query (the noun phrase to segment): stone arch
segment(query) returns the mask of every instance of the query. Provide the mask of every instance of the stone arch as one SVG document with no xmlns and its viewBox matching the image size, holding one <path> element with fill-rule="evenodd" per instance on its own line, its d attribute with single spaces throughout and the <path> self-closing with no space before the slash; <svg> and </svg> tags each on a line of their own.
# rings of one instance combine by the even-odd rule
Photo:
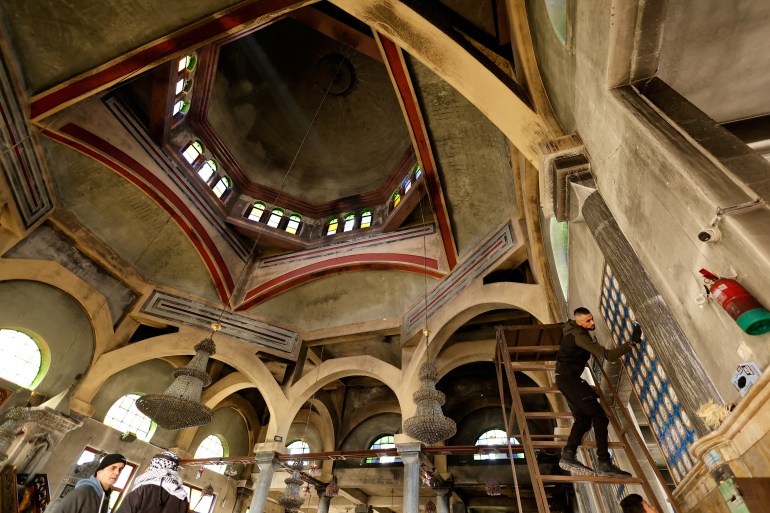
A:
<svg viewBox="0 0 770 513">
<path fill-rule="evenodd" d="M 54 261 L 46 261 L 19 259 L 3 259 L 0 263 L 0 281 L 23 280 L 39 282 L 59 289 L 69 295 L 73 300 L 79 304 L 91 322 L 94 344 L 92 360 L 92 365 L 108 348 L 114 333 L 111 317 L 108 308 L 104 308 L 108 299 L 74 274 Z"/>
<path fill-rule="evenodd" d="M 390 364 L 368 355 L 337 358 L 323 362 L 317 370 L 307 374 L 293 385 L 287 392 L 288 405 L 282 418 L 277 421 L 278 432 L 269 434 L 286 435 L 291 424 L 297 413 L 316 391 L 326 384 L 337 379 L 350 376 L 366 376 L 374 378 L 380 381 L 394 392 L 401 406 L 403 402 L 401 396 L 402 375 L 401 370 Z"/>
<path fill-rule="evenodd" d="M 194 355 L 193 344 L 207 335 L 198 330 L 183 328 L 179 332 L 151 338 L 105 353 L 96 361 L 74 394 L 72 405 L 81 409 L 83 414 L 90 415 L 92 408 L 90 403 L 101 385 L 113 374 L 141 362 L 170 355 Z M 267 436 L 274 435 L 276 412 L 285 410 L 286 397 L 270 372 L 261 360 L 253 355 L 253 348 L 247 343 L 228 338 L 221 335 L 215 335 L 217 351 L 214 357 L 233 367 L 259 390 L 265 400 L 271 417 Z M 243 383 L 232 385 L 243 387 Z"/>
</svg>

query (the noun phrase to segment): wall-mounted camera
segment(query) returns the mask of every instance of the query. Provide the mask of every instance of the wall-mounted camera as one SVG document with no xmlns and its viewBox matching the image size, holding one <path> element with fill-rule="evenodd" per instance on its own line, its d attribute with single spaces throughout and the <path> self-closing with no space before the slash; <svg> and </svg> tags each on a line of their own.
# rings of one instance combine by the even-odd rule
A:
<svg viewBox="0 0 770 513">
<path fill-rule="evenodd" d="M 716 226 L 710 226 L 712 227 L 703 228 L 698 234 L 698 239 L 703 242 L 712 243 L 717 242 L 721 240 L 722 236 L 721 230 Z"/>
</svg>

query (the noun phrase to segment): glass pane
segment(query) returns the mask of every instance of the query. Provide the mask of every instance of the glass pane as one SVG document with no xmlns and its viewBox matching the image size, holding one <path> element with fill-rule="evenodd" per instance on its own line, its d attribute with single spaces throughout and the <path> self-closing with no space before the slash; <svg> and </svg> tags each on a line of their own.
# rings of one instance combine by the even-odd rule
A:
<svg viewBox="0 0 770 513">
<path fill-rule="evenodd" d="M 37 343 L 29 336 L 21 332 L 10 329 L 0 329 L 0 353 L 4 356 L 0 360 L 0 377 L 26 388 L 30 387 L 39 374 L 42 363 L 42 357 Z"/>
<path fill-rule="evenodd" d="M 113 486 L 113 487 L 121 490 L 125 488 L 128 481 L 131 475 L 133 470 L 135 467 L 129 464 L 125 464 L 127 465 L 122 469 L 118 479 Z"/>
<path fill-rule="evenodd" d="M 184 89 L 185 83 L 185 79 L 181 79 L 177 81 L 175 89 L 175 95 L 179 95 Z"/>
<path fill-rule="evenodd" d="M 91 450 L 87 449 L 85 449 L 76 463 L 78 465 L 82 465 L 80 464 L 91 462 L 95 458 L 97 453 Z"/>
<path fill-rule="evenodd" d="M 104 420 L 104 424 L 112 427 L 121 432 L 132 432 L 136 434 L 138 438 L 144 441 L 148 441 L 151 437 L 153 430 L 153 424 L 150 418 L 141 413 L 136 407 L 135 402 L 139 395 L 135 394 L 127 394 L 116 401 L 107 413 Z"/>
<path fill-rule="evenodd" d="M 370 210 L 366 210 L 362 212 L 361 224 L 361 228 L 367 228 L 371 225 L 372 215 Z"/>
<path fill-rule="evenodd" d="M 183 155 L 186 161 L 191 164 L 199 157 L 202 152 L 198 150 L 195 143 L 188 145 L 188 147 L 183 151 Z"/>
<path fill-rule="evenodd" d="M 346 232 L 353 230 L 353 229 L 355 225 L 355 217 L 353 216 L 346 216 L 343 231 Z"/>
<path fill-rule="evenodd" d="M 178 72 L 180 72 L 184 70 L 187 66 L 190 60 L 190 56 L 185 56 L 179 60 L 178 67 Z"/>
<path fill-rule="evenodd" d="M 217 197 L 221 199 L 222 197 L 229 189 L 226 182 L 224 178 L 220 178 L 217 182 L 213 188 L 214 193 Z"/>
<path fill-rule="evenodd" d="M 287 224 L 286 229 L 287 232 L 292 234 L 296 234 L 299 226 L 299 221 L 298 221 L 294 219 L 290 219 Z"/>
<path fill-rule="evenodd" d="M 261 203 L 255 203 L 250 211 L 248 215 L 248 219 L 250 220 L 259 222 L 260 221 L 265 209 L 265 205 Z"/>
<path fill-rule="evenodd" d="M 208 435 L 201 443 L 195 453 L 194 458 L 219 458 L 225 456 L 225 450 L 223 442 L 221 438 L 215 435 Z M 220 465 L 205 465 L 205 467 L 223 475 L 226 465 L 222 464 Z"/>
<path fill-rule="evenodd" d="M 267 223 L 268 226 L 275 228 L 277 228 L 280 222 L 282 217 L 283 211 L 277 209 L 272 211 Z"/>
<path fill-rule="evenodd" d="M 172 112 L 172 116 L 174 116 L 179 113 L 182 109 L 184 102 L 180 100 L 181 101 L 178 101 L 174 104 Z"/>
<path fill-rule="evenodd" d="M 209 160 L 204 163 L 201 167 L 198 172 L 199 177 L 205 182 L 208 182 L 214 174 L 216 165 L 213 161 Z"/>
<path fill-rule="evenodd" d="M 338 227 L 338 221 L 339 220 L 335 219 L 334 220 L 330 222 L 327 231 L 327 235 L 331 235 L 336 234 Z"/>
</svg>

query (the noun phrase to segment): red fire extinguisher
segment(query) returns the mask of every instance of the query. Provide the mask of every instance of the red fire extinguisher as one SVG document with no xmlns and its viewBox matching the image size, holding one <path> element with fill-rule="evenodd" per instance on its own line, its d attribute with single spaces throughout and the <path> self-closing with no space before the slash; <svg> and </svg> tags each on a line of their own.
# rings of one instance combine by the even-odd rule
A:
<svg viewBox="0 0 770 513">
<path fill-rule="evenodd" d="M 735 279 L 721 278 L 704 269 L 700 269 L 700 273 L 705 277 L 707 287 L 714 298 L 745 332 L 751 335 L 759 335 L 770 332 L 770 313 L 742 286 Z"/>
</svg>

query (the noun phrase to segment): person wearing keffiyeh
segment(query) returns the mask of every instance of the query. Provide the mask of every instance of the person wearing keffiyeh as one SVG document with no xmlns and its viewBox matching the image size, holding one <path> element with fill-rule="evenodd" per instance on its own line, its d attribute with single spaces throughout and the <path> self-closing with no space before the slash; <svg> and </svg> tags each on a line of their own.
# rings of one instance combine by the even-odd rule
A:
<svg viewBox="0 0 770 513">
<path fill-rule="evenodd" d="M 165 451 L 152 457 L 148 470 L 135 479 L 132 491 L 125 498 L 116 513 L 187 513 L 189 505 L 187 494 L 183 486 L 183 482 L 177 471 L 179 459 L 177 455 L 170 451 Z"/>
</svg>

